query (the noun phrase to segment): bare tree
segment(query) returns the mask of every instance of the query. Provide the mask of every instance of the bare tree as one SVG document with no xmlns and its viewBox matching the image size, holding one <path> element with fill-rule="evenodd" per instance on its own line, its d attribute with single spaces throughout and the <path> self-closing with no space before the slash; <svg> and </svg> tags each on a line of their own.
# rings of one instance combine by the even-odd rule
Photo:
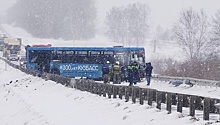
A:
<svg viewBox="0 0 220 125">
<path fill-rule="evenodd" d="M 219 55 L 220 51 L 219 49 L 220 43 L 220 10 L 218 10 L 215 15 L 212 19 L 212 27 L 211 36 L 212 34 L 211 39 L 213 47 L 212 49 L 215 54 Z"/>
<path fill-rule="evenodd" d="M 107 36 L 110 38 L 115 42 L 126 44 L 124 42 L 126 41 L 127 37 L 127 30 L 126 13 L 126 9 L 125 11 L 124 7 L 116 8 L 118 7 L 114 7 L 107 13 L 106 20 L 106 24 L 108 27 Z"/>
<path fill-rule="evenodd" d="M 208 35 L 208 24 L 207 17 L 203 10 L 199 11 L 201 12 L 194 11 L 191 7 L 190 9 L 182 11 L 180 15 L 180 17 L 177 23 L 175 24 L 174 29 L 174 35 L 177 41 L 182 47 L 190 61 L 197 61 L 202 59 L 207 51 L 206 50 L 206 46 L 207 48 L 209 44 Z"/>
<path fill-rule="evenodd" d="M 114 42 L 118 42 L 130 45 L 134 45 L 138 46 L 144 41 L 147 36 L 148 30 L 149 30 L 148 21 L 149 8 L 148 7 L 146 4 L 136 3 L 134 4 L 130 4 L 125 7 L 113 7 L 107 14 L 106 20 L 106 24 L 108 28 L 107 34 L 109 38 L 111 38 Z"/>
<path fill-rule="evenodd" d="M 129 35 L 131 38 L 129 42 L 130 42 L 138 46 L 142 45 L 144 41 L 147 36 L 149 28 L 148 23 L 149 8 L 148 7 L 146 4 L 136 3 L 134 4 L 127 5 L 128 19 L 127 17 L 128 25 L 128 31 Z"/>
</svg>

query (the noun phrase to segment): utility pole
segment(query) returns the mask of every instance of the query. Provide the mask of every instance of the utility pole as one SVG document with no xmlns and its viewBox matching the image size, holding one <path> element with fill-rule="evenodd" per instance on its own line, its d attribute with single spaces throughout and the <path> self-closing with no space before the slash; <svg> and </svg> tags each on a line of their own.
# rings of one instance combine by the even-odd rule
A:
<svg viewBox="0 0 220 125">
<path fill-rule="evenodd" d="M 5 71 L 7 71 L 7 62 L 5 60 Z"/>
<path fill-rule="evenodd" d="M 153 42 L 153 53 L 156 53 L 157 42 L 156 38 Z"/>
</svg>

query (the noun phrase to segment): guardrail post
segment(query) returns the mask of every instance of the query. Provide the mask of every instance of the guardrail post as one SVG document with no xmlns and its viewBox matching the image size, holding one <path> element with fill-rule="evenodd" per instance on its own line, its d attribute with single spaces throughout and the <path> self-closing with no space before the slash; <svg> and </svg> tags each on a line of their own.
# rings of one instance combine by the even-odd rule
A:
<svg viewBox="0 0 220 125">
<path fill-rule="evenodd" d="M 122 99 L 124 91 L 124 87 L 123 86 L 119 86 L 119 98 Z"/>
<path fill-rule="evenodd" d="M 183 95 L 179 94 L 178 95 L 177 109 L 177 113 L 178 112 L 182 113 L 183 101 Z"/>
<path fill-rule="evenodd" d="M 197 96 L 196 95 L 195 106 L 196 111 L 197 110 L 201 110 L 202 108 L 202 102 L 201 104 L 202 100 L 201 97 Z"/>
<path fill-rule="evenodd" d="M 83 81 L 81 80 L 83 79 L 80 79 L 77 85 L 77 89 L 81 90 L 81 85 Z M 55 78 L 56 78 L 56 77 L 55 76 Z M 56 82 L 56 79 L 55 80 Z"/>
<path fill-rule="evenodd" d="M 117 92 L 117 86 L 113 86 L 113 98 L 116 98 Z"/>
<path fill-rule="evenodd" d="M 167 93 L 167 100 L 166 104 L 167 102 L 167 107 L 166 108 L 168 112 L 169 115 L 171 113 L 172 101 L 172 93 Z"/>
<path fill-rule="evenodd" d="M 77 79 L 76 78 L 75 83 L 73 87 L 76 89 L 78 89 L 78 85 L 80 81 Z"/>
<path fill-rule="evenodd" d="M 204 101 L 203 108 L 204 106 L 203 111 L 203 120 L 209 120 L 210 106 L 210 98 L 205 98 Z"/>
<path fill-rule="evenodd" d="M 136 94 L 137 90 L 137 87 L 132 87 L 132 102 L 135 103 L 136 103 L 136 99 L 137 93 Z"/>
<path fill-rule="evenodd" d="M 95 94 L 96 94 L 96 90 L 95 83 L 93 82 L 91 82 L 92 86 L 92 93 Z"/>
<path fill-rule="evenodd" d="M 148 98 L 148 105 L 152 106 L 153 98 L 153 90 L 149 89 L 148 90 L 148 94 L 147 92 Z"/>
<path fill-rule="evenodd" d="M 152 101 L 155 101 L 156 103 L 156 93 L 157 91 L 153 89 L 152 92 Z"/>
<path fill-rule="evenodd" d="M 98 93 L 100 97 L 102 94 L 102 90 L 103 92 L 102 88 L 103 84 L 98 84 Z"/>
<path fill-rule="evenodd" d="M 89 85 L 89 81 L 91 80 L 87 80 L 85 84 L 86 84 L 85 88 L 86 86 L 86 91 L 89 92 L 90 92 Z"/>
<path fill-rule="evenodd" d="M 156 96 L 156 100 L 157 104 L 156 108 L 160 110 L 161 110 L 161 106 L 162 96 L 162 92 L 158 91 L 157 90 Z"/>
<path fill-rule="evenodd" d="M 146 100 L 148 100 L 148 91 L 150 90 L 145 88 L 143 91 L 144 95 L 143 99 Z"/>
<path fill-rule="evenodd" d="M 94 82 L 95 86 L 96 93 L 94 94 L 99 94 L 99 84 L 98 86 L 99 83 Z"/>
<path fill-rule="evenodd" d="M 92 90 L 93 92 L 92 87 L 92 82 L 90 81 L 88 81 L 88 91 L 91 93 L 93 93 Z"/>
<path fill-rule="evenodd" d="M 143 102 L 144 98 L 144 93 L 142 88 L 139 88 L 139 93 L 140 105 L 143 105 L 144 104 L 144 100 Z"/>
<path fill-rule="evenodd" d="M 189 103 L 188 96 L 184 94 L 183 97 L 183 107 L 188 107 L 189 105 Z"/>
<path fill-rule="evenodd" d="M 87 89 L 89 90 L 87 91 L 92 93 L 92 87 L 90 79 L 87 83 L 88 84 L 87 88 L 88 87 Z"/>
<path fill-rule="evenodd" d="M 210 99 L 210 113 L 215 113 L 216 107 L 215 109 L 214 103 L 215 105 L 215 100 L 214 99 Z"/>
<path fill-rule="evenodd" d="M 88 85 L 89 87 L 89 80 L 87 80 L 86 82 L 85 80 L 84 86 L 84 90 L 88 92 L 89 91 L 88 87 L 89 89 Z"/>
<path fill-rule="evenodd" d="M 195 116 L 195 99 L 196 97 L 192 95 L 190 97 L 190 114 L 188 115 L 192 116 Z"/>
<path fill-rule="evenodd" d="M 166 103 L 166 93 L 164 92 L 162 92 L 162 98 L 161 102 L 164 103 Z"/>
<path fill-rule="evenodd" d="M 89 92 L 94 93 L 93 89 L 93 85 L 92 81 L 89 81 Z"/>
<path fill-rule="evenodd" d="M 128 102 L 129 101 L 130 91 L 130 87 L 128 86 L 126 87 L 125 88 L 125 102 Z"/>
<path fill-rule="evenodd" d="M 219 114 L 219 122 L 220 120 L 220 100 L 217 100 L 217 101 L 219 104 L 219 106 L 216 105 L 216 108 L 219 110 L 217 110 Z"/>
<path fill-rule="evenodd" d="M 172 93 L 172 105 L 177 105 L 176 94 L 175 92 L 173 95 Z"/>
<path fill-rule="evenodd" d="M 98 87 L 97 83 L 93 82 L 94 84 L 94 94 L 98 94 L 98 88 L 97 85 Z"/>
<path fill-rule="evenodd" d="M 78 79 L 77 89 L 81 90 L 80 89 L 81 83 L 83 82 L 81 78 L 79 81 Z"/>
<path fill-rule="evenodd" d="M 109 85 L 108 88 L 108 98 L 111 98 L 112 92 L 112 85 Z"/>
<path fill-rule="evenodd" d="M 79 81 L 80 80 L 77 79 L 73 80 L 73 82 L 74 86 L 73 86 L 76 90 L 78 87 L 78 85 Z M 51 79 L 53 76 L 54 75 L 51 75 Z"/>
<path fill-rule="evenodd" d="M 107 86 L 107 84 L 103 84 L 103 97 L 106 97 L 107 89 L 108 84 Z"/>
<path fill-rule="evenodd" d="M 82 81 L 80 85 L 80 89 L 81 91 L 85 91 L 84 88 L 86 80 L 82 79 Z"/>
</svg>

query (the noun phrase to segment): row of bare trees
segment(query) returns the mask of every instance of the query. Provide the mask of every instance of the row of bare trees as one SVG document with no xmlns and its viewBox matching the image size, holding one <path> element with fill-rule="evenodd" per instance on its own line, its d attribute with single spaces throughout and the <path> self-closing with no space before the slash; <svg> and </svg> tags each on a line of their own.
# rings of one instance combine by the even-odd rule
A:
<svg viewBox="0 0 220 125">
<path fill-rule="evenodd" d="M 191 8 L 181 11 L 179 19 L 175 24 L 171 31 L 162 31 L 162 28 L 158 27 L 156 31 L 158 37 L 151 41 L 154 47 L 154 51 L 155 53 L 160 40 L 161 41 L 169 41 L 169 37 L 170 38 L 178 43 L 183 50 L 183 57 L 186 57 L 186 60 L 181 62 L 174 61 L 173 59 L 153 60 L 155 68 L 154 72 L 164 75 L 187 77 L 203 78 L 208 79 L 220 80 L 219 74 L 220 72 L 220 64 L 219 66 L 220 58 L 219 48 L 220 42 L 220 10 L 212 17 L 212 21 L 210 23 L 208 16 L 203 10 L 197 11 Z M 115 42 L 125 43 L 123 45 L 129 45 L 138 46 L 142 44 L 149 36 L 148 35 L 149 25 L 148 20 L 149 10 L 147 5 L 137 3 L 135 4 L 131 4 L 124 7 L 115 7 L 110 10 L 107 14 L 106 22 L 108 29 L 107 36 Z M 172 42 L 167 42 L 168 45 Z M 160 38 L 167 38 L 163 40 Z"/>
<path fill-rule="evenodd" d="M 220 80 L 220 55 L 219 51 L 220 39 L 220 10 L 212 17 L 212 22 L 208 22 L 208 17 L 203 10 L 196 11 L 191 8 L 181 11 L 179 20 L 175 24 L 173 30 L 174 38 L 177 43 L 183 48 L 184 54 L 187 58 L 184 62 L 177 62 L 172 59 L 160 60 L 155 60 L 157 67 L 156 72 L 163 75 L 177 76 L 186 77 L 192 77 L 206 79 L 216 80 Z"/>
<path fill-rule="evenodd" d="M 58 39 L 60 38 L 68 40 L 77 40 L 93 38 L 95 35 L 96 10 L 95 4 L 95 0 L 65 0 L 67 1 L 59 0 L 17 0 L 15 4 L 7 11 L 7 21 L 9 24 L 13 24 L 18 27 L 20 27 L 24 29 L 35 37 L 42 38 L 54 38 Z"/>
</svg>

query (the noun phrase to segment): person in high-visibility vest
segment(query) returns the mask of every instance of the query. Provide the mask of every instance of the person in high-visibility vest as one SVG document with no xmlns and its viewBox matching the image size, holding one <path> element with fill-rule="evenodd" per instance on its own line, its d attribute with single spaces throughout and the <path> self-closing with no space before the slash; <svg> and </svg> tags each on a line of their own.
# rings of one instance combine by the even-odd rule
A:
<svg viewBox="0 0 220 125">
<path fill-rule="evenodd" d="M 132 60 L 128 66 L 128 80 L 130 84 L 128 85 L 131 86 L 134 84 L 132 83 L 136 84 L 137 84 L 137 83 L 139 80 L 139 70 L 138 72 L 139 68 L 139 64 L 138 66 L 137 62 L 134 61 L 134 63 Z"/>
<path fill-rule="evenodd" d="M 113 76 L 113 84 L 121 84 L 121 66 L 120 66 L 118 61 L 116 61 L 116 62 L 111 68 L 111 73 Z"/>
</svg>

